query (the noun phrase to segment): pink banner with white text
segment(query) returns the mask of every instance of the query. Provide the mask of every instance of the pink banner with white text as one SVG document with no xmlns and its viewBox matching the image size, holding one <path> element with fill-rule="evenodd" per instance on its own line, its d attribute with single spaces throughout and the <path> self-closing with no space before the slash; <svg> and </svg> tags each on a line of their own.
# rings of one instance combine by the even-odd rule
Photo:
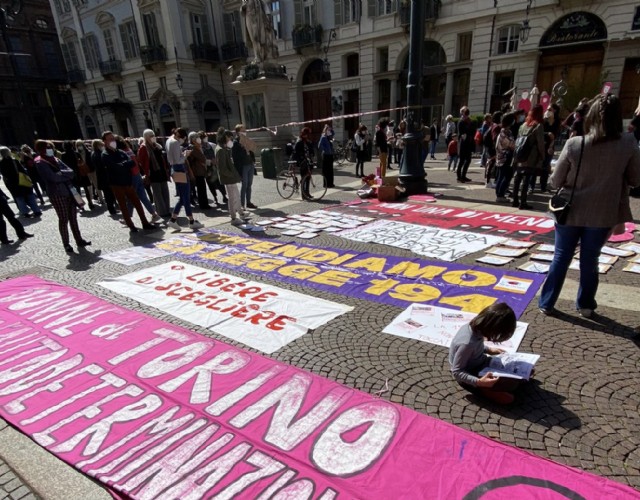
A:
<svg viewBox="0 0 640 500">
<path fill-rule="evenodd" d="M 0 283 L 0 414 L 48 450 L 125 497 L 144 499 L 258 498 L 317 499 L 353 498 L 504 499 L 522 498 L 569 499 L 640 498 L 640 493 L 618 483 L 552 462 L 287 365 L 227 345 L 145 315 L 115 305 L 84 292 L 29 276 Z"/>
</svg>

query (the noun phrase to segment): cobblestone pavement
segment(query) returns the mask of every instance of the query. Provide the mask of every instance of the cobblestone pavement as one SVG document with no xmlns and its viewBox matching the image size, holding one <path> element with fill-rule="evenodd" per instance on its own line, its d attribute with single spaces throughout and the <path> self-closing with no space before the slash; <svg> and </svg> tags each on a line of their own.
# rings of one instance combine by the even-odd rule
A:
<svg viewBox="0 0 640 500">
<path fill-rule="evenodd" d="M 640 276 L 622 272 L 619 264 L 601 279 L 599 316 L 594 321 L 581 318 L 572 310 L 574 293 L 563 293 L 557 308 L 566 312 L 555 318 L 539 315 L 534 300 L 520 319 L 531 324 L 520 349 L 541 354 L 535 382 L 526 388 L 514 408 L 500 408 L 465 394 L 452 379 L 448 368 L 446 348 L 380 333 L 402 309 L 259 278 L 266 283 L 352 305 L 354 310 L 303 336 L 275 353 L 272 357 L 372 394 L 388 386 L 382 397 L 462 427 L 568 465 L 598 474 L 640 489 L 640 395 L 637 390 L 640 371 L 640 338 L 635 328 L 640 324 L 640 302 L 636 301 Z M 47 203 L 42 221 L 25 220 L 36 237 L 23 243 L 0 247 L 0 279 L 31 273 L 80 289 L 105 299 L 213 337 L 213 333 L 127 299 L 96 285 L 100 279 L 125 274 L 151 264 L 127 267 L 100 258 L 100 254 L 172 236 L 171 231 L 132 234 L 101 210 L 83 215 L 79 222 L 85 238 L 94 242 L 88 250 L 68 256 L 60 243 L 53 209 Z M 272 181 L 255 177 L 253 202 L 262 208 L 256 214 L 301 213 L 353 199 L 360 184 L 354 175 L 354 164 L 346 163 L 336 171 L 336 189 L 331 189 L 320 203 L 281 200 Z M 483 188 L 482 171 L 474 164 L 469 172 L 474 182 L 466 185 L 455 184 L 455 175 L 447 171 L 444 160 L 426 162 L 431 190 L 443 194 L 438 203 L 509 212 L 518 210 L 496 204 L 493 190 Z M 312 241 L 314 245 L 359 249 L 389 255 L 410 256 L 410 251 L 348 241 L 325 233 Z M 242 233 L 228 223 L 228 216 L 196 216 L 201 222 L 231 232 Z M 543 212 L 548 195 L 534 194 L 529 201 L 538 213 Z M 575 290 L 576 271 L 569 271 L 566 291 Z M 505 267 L 514 269 L 527 259 L 521 257 Z M 640 213 L 640 202 L 632 200 L 635 215 Z M 0 484 L 0 494 L 15 498 Z M 366 164 L 366 174 L 374 171 L 373 164 Z M 475 254 L 460 261 L 473 263 Z M 175 257 L 153 261 L 153 266 Z M 239 271 L 233 274 L 256 279 Z"/>
</svg>

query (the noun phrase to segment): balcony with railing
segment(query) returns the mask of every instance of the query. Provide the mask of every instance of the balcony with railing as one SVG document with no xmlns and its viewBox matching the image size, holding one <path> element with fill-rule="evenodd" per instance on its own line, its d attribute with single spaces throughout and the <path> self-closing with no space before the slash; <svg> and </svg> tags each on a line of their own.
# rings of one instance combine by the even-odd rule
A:
<svg viewBox="0 0 640 500">
<path fill-rule="evenodd" d="M 156 45 L 152 46 L 144 46 L 140 47 L 140 55 L 143 65 L 148 68 L 152 67 L 152 66 L 166 62 L 167 56 L 166 49 L 161 45 Z"/>
<path fill-rule="evenodd" d="M 102 76 L 106 78 L 112 78 L 120 76 L 122 69 L 122 62 L 119 60 L 112 60 L 108 61 L 101 61 L 99 65 Z"/>
<path fill-rule="evenodd" d="M 217 47 L 209 44 L 191 44 L 190 48 L 191 48 L 192 57 L 195 62 L 217 63 L 221 62 L 220 55 Z"/>
<path fill-rule="evenodd" d="M 86 81 L 86 77 L 84 69 L 75 68 L 67 71 L 67 80 L 70 85 L 74 85 L 82 84 Z"/>
<path fill-rule="evenodd" d="M 222 55 L 222 60 L 225 62 L 229 62 L 242 59 L 246 59 L 248 56 L 248 49 L 244 43 L 245 42 L 230 42 L 225 44 L 221 47 Z"/>
<path fill-rule="evenodd" d="M 299 52 L 302 48 L 317 45 L 319 46 L 322 42 L 323 29 L 321 25 L 312 26 L 308 24 L 302 25 L 295 25 L 292 31 L 292 41 L 294 49 Z"/>
</svg>

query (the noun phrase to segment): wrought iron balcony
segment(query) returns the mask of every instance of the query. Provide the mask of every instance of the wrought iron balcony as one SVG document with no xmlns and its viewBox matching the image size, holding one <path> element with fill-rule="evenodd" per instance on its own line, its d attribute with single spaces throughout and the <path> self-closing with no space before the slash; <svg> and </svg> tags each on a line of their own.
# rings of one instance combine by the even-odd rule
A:
<svg viewBox="0 0 640 500">
<path fill-rule="evenodd" d="M 312 26 L 307 24 L 295 26 L 292 32 L 292 36 L 293 48 L 297 51 L 305 47 L 322 44 L 322 37 L 323 29 L 321 25 Z"/>
<path fill-rule="evenodd" d="M 157 45 L 155 46 L 144 46 L 140 47 L 140 55 L 142 62 L 145 67 L 150 67 L 159 63 L 163 63 L 167 60 L 167 56 L 166 49 L 161 45 Z"/>
<path fill-rule="evenodd" d="M 67 74 L 67 82 L 71 85 L 83 84 L 86 80 L 85 70 L 80 69 L 76 68 L 68 71 Z"/>
<path fill-rule="evenodd" d="M 248 56 L 248 50 L 244 42 L 230 42 L 223 45 L 221 49 L 222 53 L 222 60 L 225 62 L 229 62 L 242 59 L 246 59 Z"/>
<path fill-rule="evenodd" d="M 192 56 L 193 60 L 197 62 L 203 62 L 216 63 L 221 62 L 219 52 L 217 47 L 209 44 L 191 44 L 190 49 L 191 47 Z"/>
<path fill-rule="evenodd" d="M 103 77 L 107 78 L 115 76 L 119 76 L 122 70 L 122 62 L 119 60 L 112 60 L 108 61 L 100 61 L 100 71 Z"/>
</svg>

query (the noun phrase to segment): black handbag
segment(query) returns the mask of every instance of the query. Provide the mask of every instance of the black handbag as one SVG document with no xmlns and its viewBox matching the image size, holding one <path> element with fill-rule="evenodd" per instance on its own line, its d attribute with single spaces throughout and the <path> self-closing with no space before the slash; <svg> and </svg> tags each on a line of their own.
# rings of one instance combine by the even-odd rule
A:
<svg viewBox="0 0 640 500">
<path fill-rule="evenodd" d="M 580 154 L 575 176 L 573 186 L 573 188 L 569 194 L 560 187 L 548 202 L 548 213 L 556 224 L 565 225 L 571 205 L 576 184 L 582 160 L 585 141 L 584 136 L 582 138 Z"/>
</svg>

